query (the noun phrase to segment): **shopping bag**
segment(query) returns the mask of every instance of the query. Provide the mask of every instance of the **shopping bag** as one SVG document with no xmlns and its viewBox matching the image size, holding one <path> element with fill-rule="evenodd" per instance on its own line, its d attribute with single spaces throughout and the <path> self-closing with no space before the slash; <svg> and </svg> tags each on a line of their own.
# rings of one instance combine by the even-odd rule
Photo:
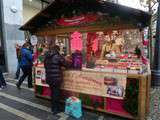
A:
<svg viewBox="0 0 160 120">
<path fill-rule="evenodd" d="M 82 109 L 81 102 L 78 98 L 74 97 L 68 97 L 70 98 L 66 99 L 65 106 L 65 113 L 74 117 L 78 119 L 79 118 L 82 116 Z"/>
</svg>

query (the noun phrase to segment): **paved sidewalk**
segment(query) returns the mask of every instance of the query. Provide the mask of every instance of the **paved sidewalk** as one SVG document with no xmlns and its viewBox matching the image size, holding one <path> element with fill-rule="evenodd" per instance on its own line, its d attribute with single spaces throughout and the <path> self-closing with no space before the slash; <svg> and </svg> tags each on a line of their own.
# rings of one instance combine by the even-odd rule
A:
<svg viewBox="0 0 160 120">
<path fill-rule="evenodd" d="M 50 101 L 44 99 L 38 98 L 34 96 L 34 90 L 27 87 L 27 83 L 25 80 L 21 87 L 23 89 L 19 90 L 17 89 L 15 83 L 16 85 L 17 80 L 13 79 L 13 76 L 11 75 L 7 75 L 6 73 L 5 77 L 7 84 L 7 88 L 0 91 L 0 120 L 2 119 L 4 120 L 78 120 L 76 119 L 74 118 L 65 114 L 62 112 L 56 115 L 52 115 L 52 114 L 50 111 Z M 83 115 L 81 119 L 77 119 L 80 120 L 128 120 L 128 119 L 117 117 L 119 116 L 114 116 L 107 114 L 96 112 L 84 109 L 83 111 Z"/>
<path fill-rule="evenodd" d="M 149 120 L 160 120 L 160 88 L 156 88 L 156 89 L 151 88 L 151 96 L 150 100 L 151 98 L 150 103 L 150 113 L 148 119 Z"/>
<path fill-rule="evenodd" d="M 150 108 L 150 112 L 148 118 L 147 116 L 147 120 L 160 120 L 160 88 L 156 88 L 156 89 L 151 88 L 151 92 L 149 93 L 151 93 Z M 123 118 L 110 117 L 103 115 L 105 116 L 101 115 L 103 116 L 99 117 L 99 119 L 104 120 L 120 120 Z M 6 79 L 7 79 L 7 82 L 9 79 L 10 83 L 14 77 L 13 75 L 9 75 L 6 73 L 4 74 Z M 25 84 L 28 82 L 24 82 Z M 12 84 L 11 82 L 10 84 Z"/>
</svg>

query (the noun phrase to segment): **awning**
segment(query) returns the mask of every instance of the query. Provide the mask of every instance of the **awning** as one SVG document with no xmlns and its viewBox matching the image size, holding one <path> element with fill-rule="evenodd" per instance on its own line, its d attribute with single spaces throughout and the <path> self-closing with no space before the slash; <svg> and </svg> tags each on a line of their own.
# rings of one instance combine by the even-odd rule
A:
<svg viewBox="0 0 160 120">
<path fill-rule="evenodd" d="M 28 30 L 30 31 L 35 30 L 38 28 L 40 28 L 48 24 L 55 24 L 55 21 L 62 16 L 70 16 L 76 13 L 73 13 L 73 11 L 78 13 L 79 12 L 85 13 L 90 12 L 99 12 L 103 14 L 107 14 L 111 16 L 118 16 L 122 18 L 123 19 L 128 19 L 128 17 L 131 21 L 133 19 L 137 21 L 137 24 L 140 24 L 142 28 L 143 27 L 148 26 L 151 18 L 151 15 L 148 13 L 141 10 L 136 9 L 113 3 L 109 2 L 103 2 L 95 0 L 55 0 L 44 9 L 41 11 L 25 24 L 19 28 L 21 29 L 19 30 Z"/>
</svg>

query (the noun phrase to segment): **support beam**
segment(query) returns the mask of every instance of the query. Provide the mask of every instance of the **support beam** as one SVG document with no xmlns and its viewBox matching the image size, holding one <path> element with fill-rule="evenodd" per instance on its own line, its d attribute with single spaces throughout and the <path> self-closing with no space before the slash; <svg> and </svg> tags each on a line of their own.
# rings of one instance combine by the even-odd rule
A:
<svg viewBox="0 0 160 120">
<path fill-rule="evenodd" d="M 151 83 L 152 87 L 160 87 L 160 0 L 158 0 L 158 7 L 157 16 L 157 20 L 156 35 L 155 47 L 154 56 L 154 61 L 152 73 L 152 82 Z"/>
<path fill-rule="evenodd" d="M 42 0 L 40 1 L 48 4 L 51 3 L 45 0 Z"/>
</svg>

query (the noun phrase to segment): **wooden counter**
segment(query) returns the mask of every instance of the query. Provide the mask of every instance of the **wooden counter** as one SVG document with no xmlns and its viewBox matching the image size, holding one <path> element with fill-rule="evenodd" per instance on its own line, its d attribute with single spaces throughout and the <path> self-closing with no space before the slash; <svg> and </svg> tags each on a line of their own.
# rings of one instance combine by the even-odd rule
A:
<svg viewBox="0 0 160 120">
<path fill-rule="evenodd" d="M 79 94 L 85 95 L 89 95 L 93 97 L 93 96 L 104 101 L 103 105 L 101 108 L 97 108 L 95 109 L 93 106 L 83 105 L 85 108 L 92 109 L 99 111 L 104 112 L 115 115 L 132 119 L 145 120 L 146 115 L 148 114 L 149 110 L 150 84 L 150 77 L 147 73 L 143 74 L 134 74 L 114 73 L 110 73 L 97 71 L 87 70 L 78 71 L 72 70 L 68 70 L 64 72 L 64 81 L 62 86 L 62 90 L 69 92 L 70 92 L 77 97 L 78 97 L 82 96 Z M 120 101 L 119 103 L 122 103 L 125 95 L 124 93 L 124 96 L 118 96 L 112 95 L 107 93 L 109 87 L 104 84 L 104 77 L 113 77 L 117 79 L 117 86 L 122 86 L 125 88 L 126 83 L 128 78 L 129 79 L 133 79 L 138 80 L 139 85 L 138 104 L 138 116 L 134 117 L 130 114 L 126 112 L 116 112 L 116 110 L 112 110 L 108 109 L 107 104 L 111 104 L 107 102 L 105 102 L 109 99 Z M 34 69 L 35 77 L 34 75 L 35 81 L 35 95 L 41 97 L 49 98 L 49 96 L 46 96 L 38 93 L 36 89 L 36 86 L 41 87 L 39 86 L 45 87 L 46 90 L 49 86 L 47 84 L 43 83 L 44 72 L 44 68 L 42 67 L 37 67 Z M 42 71 L 43 71 L 43 72 L 39 72 Z"/>
</svg>

